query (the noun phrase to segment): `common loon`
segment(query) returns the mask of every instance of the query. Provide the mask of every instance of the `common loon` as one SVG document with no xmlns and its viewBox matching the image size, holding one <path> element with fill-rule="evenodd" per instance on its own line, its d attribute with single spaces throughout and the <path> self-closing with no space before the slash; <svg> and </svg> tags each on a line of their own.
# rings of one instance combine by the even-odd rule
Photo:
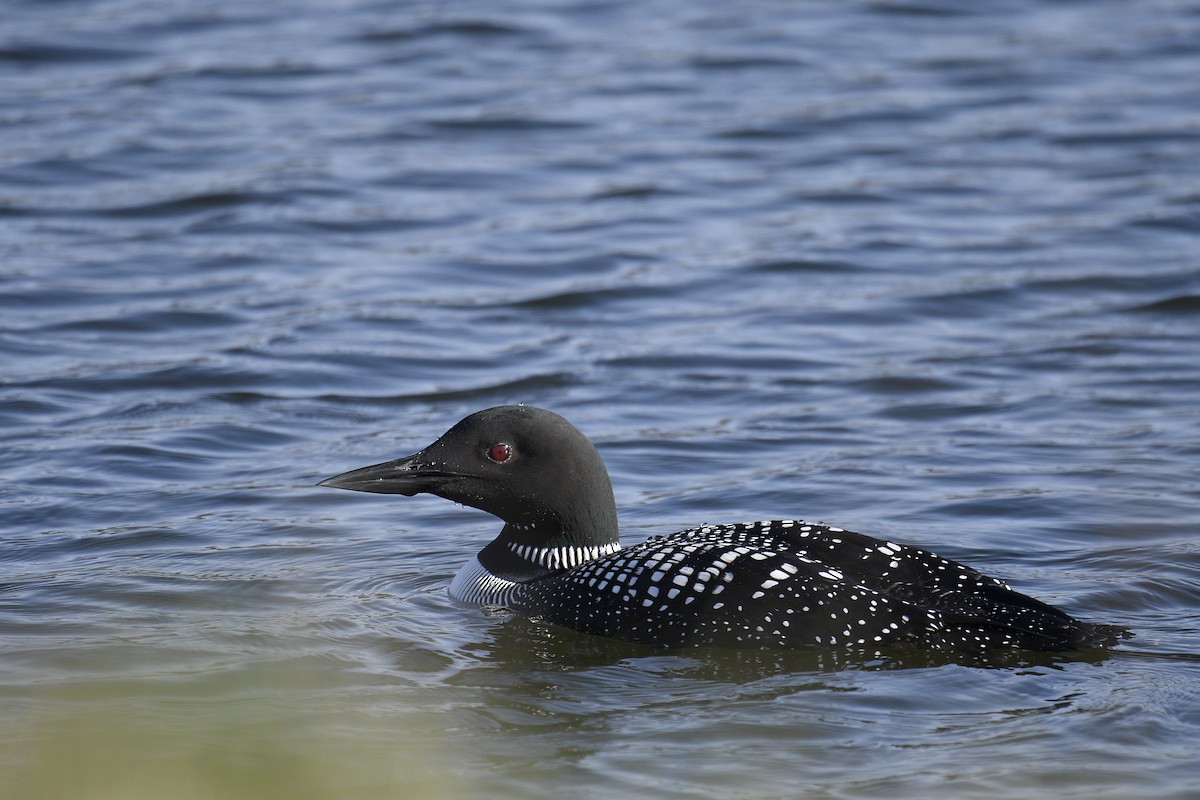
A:
<svg viewBox="0 0 1200 800">
<path fill-rule="evenodd" d="M 699 645 L 750 648 L 798 648 L 812 646 L 871 648 L 904 643 L 928 649 L 980 652 L 996 648 L 1067 650 L 1112 644 L 1121 629 L 1084 623 L 971 568 L 920 549 L 832 527 L 789 520 L 703 526 L 652 539 L 625 549 L 619 545 L 616 507 L 608 473 L 595 447 L 577 428 L 556 413 L 528 406 L 501 406 L 472 413 L 415 455 L 342 473 L 318 485 L 361 491 L 407 495 L 429 493 L 492 513 L 505 522 L 500 534 L 455 575 L 449 593 L 464 604 L 502 608 L 588 633 L 668 647 Z"/>
</svg>

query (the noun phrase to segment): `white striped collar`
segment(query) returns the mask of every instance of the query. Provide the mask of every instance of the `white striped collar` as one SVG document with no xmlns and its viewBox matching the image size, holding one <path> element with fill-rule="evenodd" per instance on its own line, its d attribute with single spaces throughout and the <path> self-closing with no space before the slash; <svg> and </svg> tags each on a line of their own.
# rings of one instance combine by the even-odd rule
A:
<svg viewBox="0 0 1200 800">
<path fill-rule="evenodd" d="M 615 542 L 600 546 L 586 547 L 569 546 L 551 547 L 540 547 L 510 542 L 506 546 L 517 556 L 534 564 L 553 570 L 573 568 L 587 562 L 615 553 L 621 549 L 620 543 Z"/>
</svg>

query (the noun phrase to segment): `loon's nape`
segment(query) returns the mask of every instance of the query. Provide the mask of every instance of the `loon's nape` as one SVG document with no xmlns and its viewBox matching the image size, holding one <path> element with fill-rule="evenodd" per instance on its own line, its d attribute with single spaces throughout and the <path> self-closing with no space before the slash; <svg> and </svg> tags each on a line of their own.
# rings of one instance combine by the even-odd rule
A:
<svg viewBox="0 0 1200 800">
<path fill-rule="evenodd" d="M 608 473 L 598 452 L 585 435 L 558 414 L 529 406 L 500 406 L 469 415 L 419 453 L 329 477 L 319 485 L 362 491 L 408 495 L 429 493 L 492 513 L 505 523 L 500 533 L 458 572 L 449 590 L 456 599 L 475 606 L 496 606 L 588 633 L 663 646 L 703 645 L 764 648 L 822 646 L 873 648 L 902 643 L 932 649 L 980 652 L 998 648 L 1069 650 L 1108 645 L 1128 634 L 1120 628 L 1082 622 L 973 569 L 925 550 L 835 528 L 792 520 L 701 526 L 621 549 L 618 538 L 616 508 Z"/>
</svg>

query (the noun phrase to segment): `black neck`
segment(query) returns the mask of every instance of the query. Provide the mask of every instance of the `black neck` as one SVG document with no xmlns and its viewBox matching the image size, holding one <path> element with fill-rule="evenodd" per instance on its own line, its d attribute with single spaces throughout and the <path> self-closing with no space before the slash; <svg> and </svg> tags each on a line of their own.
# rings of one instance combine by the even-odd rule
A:
<svg viewBox="0 0 1200 800">
<path fill-rule="evenodd" d="M 620 547 L 615 531 L 609 536 L 595 536 L 585 537 L 574 535 L 552 522 L 524 523 L 507 523 L 499 535 L 478 553 L 478 559 L 483 567 L 497 577 L 518 582 L 526 582 L 580 563 Z"/>
</svg>

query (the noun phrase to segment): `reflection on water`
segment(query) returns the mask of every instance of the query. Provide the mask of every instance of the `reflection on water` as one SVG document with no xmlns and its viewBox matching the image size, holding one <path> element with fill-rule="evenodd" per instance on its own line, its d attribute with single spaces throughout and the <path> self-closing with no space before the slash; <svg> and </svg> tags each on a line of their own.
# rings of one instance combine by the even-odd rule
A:
<svg viewBox="0 0 1200 800">
<path fill-rule="evenodd" d="M 141 799 L 157 797 L 214 798 L 383 796 L 403 787 L 406 796 L 431 798 L 472 794 L 479 789 L 453 768 L 453 756 L 436 745 L 442 729 L 436 714 L 383 704 L 373 713 L 356 701 L 363 688 L 338 687 L 339 675 L 327 665 L 279 664 L 161 682 L 85 683 L 39 692 L 19 703 L 5 700 L 20 722 L 19 735 L 8 731 L 3 786 L 6 796 L 39 799 L 69 797 Z"/>
</svg>

